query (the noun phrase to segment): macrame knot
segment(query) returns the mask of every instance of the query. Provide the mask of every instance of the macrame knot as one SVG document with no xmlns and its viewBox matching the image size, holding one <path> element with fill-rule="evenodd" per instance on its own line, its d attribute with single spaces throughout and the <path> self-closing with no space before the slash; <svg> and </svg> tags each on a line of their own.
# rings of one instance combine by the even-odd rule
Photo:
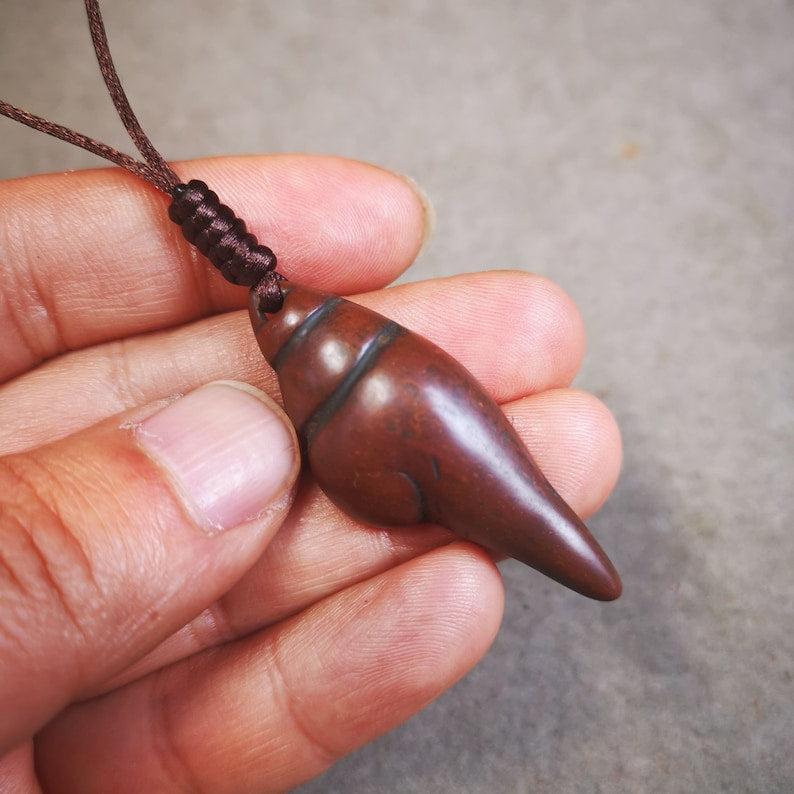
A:
<svg viewBox="0 0 794 794">
<path fill-rule="evenodd" d="M 246 286 L 255 286 L 265 311 L 274 312 L 280 310 L 283 300 L 279 283 L 283 278 L 274 272 L 277 262 L 274 253 L 267 247 L 259 244 L 255 236 L 247 231 L 245 223 L 228 206 L 221 203 L 216 193 L 201 180 L 192 180 L 186 184 L 180 183 L 173 188 L 171 204 L 168 211 L 170 219 L 181 227 L 184 237 L 209 259 L 227 280 L 234 284 Z"/>
</svg>

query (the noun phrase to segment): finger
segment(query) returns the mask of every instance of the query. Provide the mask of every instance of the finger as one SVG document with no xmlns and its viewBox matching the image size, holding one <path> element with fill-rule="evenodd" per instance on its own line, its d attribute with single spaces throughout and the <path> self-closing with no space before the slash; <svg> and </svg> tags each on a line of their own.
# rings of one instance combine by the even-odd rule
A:
<svg viewBox="0 0 794 794">
<path fill-rule="evenodd" d="M 297 496 L 291 512 L 266 552 L 235 587 L 151 653 L 106 684 L 105 688 L 123 683 L 207 648 L 234 640 L 290 616 L 337 591 L 381 573 L 416 556 L 453 540 L 452 534 L 436 526 L 380 530 L 358 524 L 332 505 L 315 484 L 304 484 Z M 505 405 L 506 413 L 556 489 L 581 517 L 586 518 L 598 509 L 617 481 L 621 462 L 621 445 L 618 427 L 606 407 L 591 395 L 575 390 L 555 390 Z M 525 575 L 542 586 L 542 575 L 527 568 Z"/>
<path fill-rule="evenodd" d="M 19 451 L 80 429 L 105 417 L 176 392 L 187 391 L 212 380 L 229 379 L 247 381 L 275 395 L 276 379 L 260 354 L 244 312 L 206 319 L 188 327 L 107 344 L 61 357 L 0 388 L 0 450 Z M 494 272 L 415 283 L 356 297 L 359 301 L 424 335 L 456 356 L 500 403 L 523 395 L 569 384 L 580 365 L 585 337 L 580 316 L 571 299 L 558 287 L 544 278 L 517 272 Z"/>
<path fill-rule="evenodd" d="M 215 383 L 178 400 L 154 406 L 112 420 L 55 444 L 0 460 L 0 602 L 8 606 L 0 612 L 0 754 L 30 734 L 74 698 L 84 694 L 143 655 L 230 588 L 256 560 L 288 510 L 298 467 L 297 443 L 292 429 L 279 408 L 249 387 Z"/>
<path fill-rule="evenodd" d="M 12 792 L 22 794 L 33 794 L 41 791 L 38 783 L 34 765 L 33 744 L 28 740 L 4 755 L 0 759 L 0 792 Z"/>
<path fill-rule="evenodd" d="M 119 169 L 33 177 L 0 183 L 0 320 L 5 343 L 0 351 L 0 380 L 5 380 L 60 352 L 191 321 L 205 315 L 243 305 L 246 291 L 226 284 L 210 263 L 190 248 L 166 213 L 169 198 Z M 424 235 L 424 205 L 413 188 L 401 177 L 362 163 L 327 157 L 271 156 L 197 161 L 176 166 L 186 178 L 204 178 L 247 223 L 250 230 L 277 253 L 283 275 L 300 277 L 301 283 L 347 292 L 378 288 L 392 280 L 414 259 Z"/>
<path fill-rule="evenodd" d="M 505 406 L 508 416 L 547 478 L 581 518 L 589 518 L 601 507 L 616 484 L 622 463 L 622 447 L 620 431 L 614 418 L 606 406 L 591 394 L 576 389 L 560 389 L 537 394 L 530 398 Z"/>
<path fill-rule="evenodd" d="M 316 775 L 338 759 L 390 729 L 421 709 L 468 671 L 489 648 L 501 618 L 503 599 L 500 577 L 487 557 L 468 544 L 458 544 L 429 554 L 330 597 L 291 620 L 239 642 L 144 679 L 117 692 L 71 709 L 44 732 L 37 745 L 37 762 L 45 788 L 56 783 L 64 790 L 164 790 L 247 791 L 286 790 Z"/>
<path fill-rule="evenodd" d="M 581 316 L 574 302 L 559 286 L 543 277 L 518 271 L 492 271 L 399 286 L 395 288 L 358 296 L 356 300 L 418 332 L 440 346 L 464 364 L 499 404 L 545 390 L 569 385 L 580 368 L 585 345 L 585 333 Z"/>
</svg>

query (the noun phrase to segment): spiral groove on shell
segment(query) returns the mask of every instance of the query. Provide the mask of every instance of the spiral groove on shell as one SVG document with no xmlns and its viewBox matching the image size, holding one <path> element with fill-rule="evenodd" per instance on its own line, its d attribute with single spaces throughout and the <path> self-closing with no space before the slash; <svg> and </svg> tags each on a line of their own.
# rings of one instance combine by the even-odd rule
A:
<svg viewBox="0 0 794 794">
<path fill-rule="evenodd" d="M 259 296 L 265 303 L 269 312 L 279 311 L 283 298 L 279 284 L 282 279 L 281 275 L 275 272 L 277 261 L 273 251 L 266 246 L 259 244 L 255 236 L 247 231 L 245 222 L 235 214 L 231 208 L 220 202 L 219 197 L 202 180 L 192 180 L 186 184 L 180 183 L 174 187 L 168 213 L 171 220 L 181 227 L 184 237 L 209 259 L 227 280 L 236 285 L 254 286 Z"/>
</svg>

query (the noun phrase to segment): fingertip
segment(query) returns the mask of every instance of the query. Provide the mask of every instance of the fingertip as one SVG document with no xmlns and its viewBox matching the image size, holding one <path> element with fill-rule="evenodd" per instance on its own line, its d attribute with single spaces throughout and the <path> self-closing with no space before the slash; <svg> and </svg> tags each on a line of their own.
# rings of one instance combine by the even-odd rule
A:
<svg viewBox="0 0 794 794">
<path fill-rule="evenodd" d="M 393 697 L 396 687 L 408 685 L 413 691 L 406 699 L 414 711 L 419 710 L 468 672 L 488 650 L 496 636 L 504 611 L 504 591 L 501 576 L 492 558 L 486 550 L 473 543 L 458 541 L 422 555 L 400 566 L 392 574 L 382 577 L 386 586 L 380 623 L 384 640 L 392 650 L 389 668 L 393 679 L 379 694 L 385 699 Z M 398 615 L 393 608 L 397 602 L 403 606 Z M 410 670 L 410 681 L 405 680 Z"/>
<path fill-rule="evenodd" d="M 490 647 L 498 631 L 504 608 L 504 594 L 501 577 L 495 564 L 482 548 L 466 542 L 457 542 L 422 555 L 320 602 L 279 632 L 274 663 L 282 673 L 281 681 L 293 707 L 292 715 L 303 731 L 293 738 L 282 732 L 282 741 L 289 746 L 284 758 L 284 782 L 293 785 L 321 772 L 323 767 L 392 729 L 429 704 L 473 668 Z M 323 754 L 306 756 L 306 736 L 322 738 Z M 324 630 L 311 630 L 311 625 L 329 627 Z"/>
<path fill-rule="evenodd" d="M 496 635 L 504 609 L 504 590 L 502 578 L 491 554 L 481 546 L 463 541 L 456 541 L 417 558 L 421 561 L 421 573 L 433 595 L 436 607 L 442 611 L 459 632 L 458 636 L 472 655 L 478 658 L 487 651 Z"/>
<path fill-rule="evenodd" d="M 577 306 L 562 288 L 544 277 L 520 271 L 503 270 L 468 274 L 397 286 L 381 292 L 355 296 L 357 301 L 400 322 L 436 343 L 465 365 L 499 404 L 525 395 L 569 385 L 580 367 L 585 347 L 584 323 Z"/>
<path fill-rule="evenodd" d="M 247 384 L 230 381 L 216 381 L 177 399 L 131 427 L 139 444 L 162 469 L 186 511 L 194 517 L 197 527 L 212 534 L 262 519 L 276 508 L 284 515 L 290 502 L 300 467 L 300 454 L 295 430 L 283 410 L 268 396 Z"/>
<path fill-rule="evenodd" d="M 406 181 L 418 200 L 422 209 L 422 217 L 423 231 L 419 251 L 425 247 L 434 234 L 437 220 L 437 215 L 433 204 L 430 197 L 419 184 L 415 179 L 403 174 L 402 178 Z"/>
<path fill-rule="evenodd" d="M 350 293 L 380 288 L 396 278 L 413 262 L 426 237 L 429 216 L 427 200 L 413 181 L 378 166 L 334 156 L 302 155 L 255 155 L 221 158 L 180 163 L 175 166 L 179 173 L 203 179 L 245 220 L 250 230 L 277 254 L 280 270 L 285 276 L 320 289 Z"/>
<path fill-rule="evenodd" d="M 522 324 L 531 329 L 533 336 L 533 347 L 544 351 L 546 375 L 544 379 L 544 388 L 556 388 L 570 385 L 581 366 L 586 346 L 586 337 L 584 320 L 576 303 L 561 286 L 544 276 L 526 274 L 525 286 L 527 297 L 521 305 Z"/>
<path fill-rule="evenodd" d="M 544 474 L 558 492 L 573 508 L 579 516 L 586 519 L 600 508 L 616 484 L 622 464 L 622 443 L 620 431 L 615 418 L 605 404 L 592 394 L 576 389 L 567 388 L 547 391 L 507 407 L 507 412 Z"/>
<path fill-rule="evenodd" d="M 590 452 L 580 465 L 571 467 L 570 477 L 572 490 L 577 492 L 581 501 L 582 516 L 588 517 L 595 513 L 604 503 L 616 484 L 621 470 L 623 453 L 621 432 L 614 416 L 606 404 L 592 394 L 578 389 L 570 389 L 570 399 L 574 409 L 572 426 L 570 431 L 571 437 Z"/>
</svg>

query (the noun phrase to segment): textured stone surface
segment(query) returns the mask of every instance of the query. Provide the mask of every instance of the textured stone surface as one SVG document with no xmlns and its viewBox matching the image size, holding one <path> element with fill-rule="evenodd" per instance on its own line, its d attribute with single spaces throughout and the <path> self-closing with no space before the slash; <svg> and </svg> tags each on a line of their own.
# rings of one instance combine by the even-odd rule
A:
<svg viewBox="0 0 794 794">
<path fill-rule="evenodd" d="M 579 303 L 589 329 L 589 351 L 578 385 L 600 394 L 621 421 L 627 453 L 623 477 L 612 500 L 590 524 L 624 575 L 625 593 L 617 604 L 595 605 L 510 562 L 504 565 L 509 598 L 504 625 L 491 653 L 469 677 L 417 718 L 343 762 L 303 792 L 403 792 L 784 791 L 794 786 L 794 699 L 793 454 L 794 146 L 794 7 L 783 0 L 682 2 L 537 0 L 526 2 L 338 0 L 329 3 L 189 0 L 105 4 L 111 43 L 130 97 L 155 142 L 172 158 L 255 151 L 332 151 L 411 174 L 431 196 L 439 218 L 435 237 L 406 279 L 515 266 L 544 273 L 563 284 Z M 127 146 L 95 70 L 79 5 L 57 0 L 1 0 L 0 87 L 6 99 L 118 145 Z M 92 158 L 2 121 L 1 176 L 96 165 Z M 190 53 L 207 48 L 203 64 Z"/>
</svg>

